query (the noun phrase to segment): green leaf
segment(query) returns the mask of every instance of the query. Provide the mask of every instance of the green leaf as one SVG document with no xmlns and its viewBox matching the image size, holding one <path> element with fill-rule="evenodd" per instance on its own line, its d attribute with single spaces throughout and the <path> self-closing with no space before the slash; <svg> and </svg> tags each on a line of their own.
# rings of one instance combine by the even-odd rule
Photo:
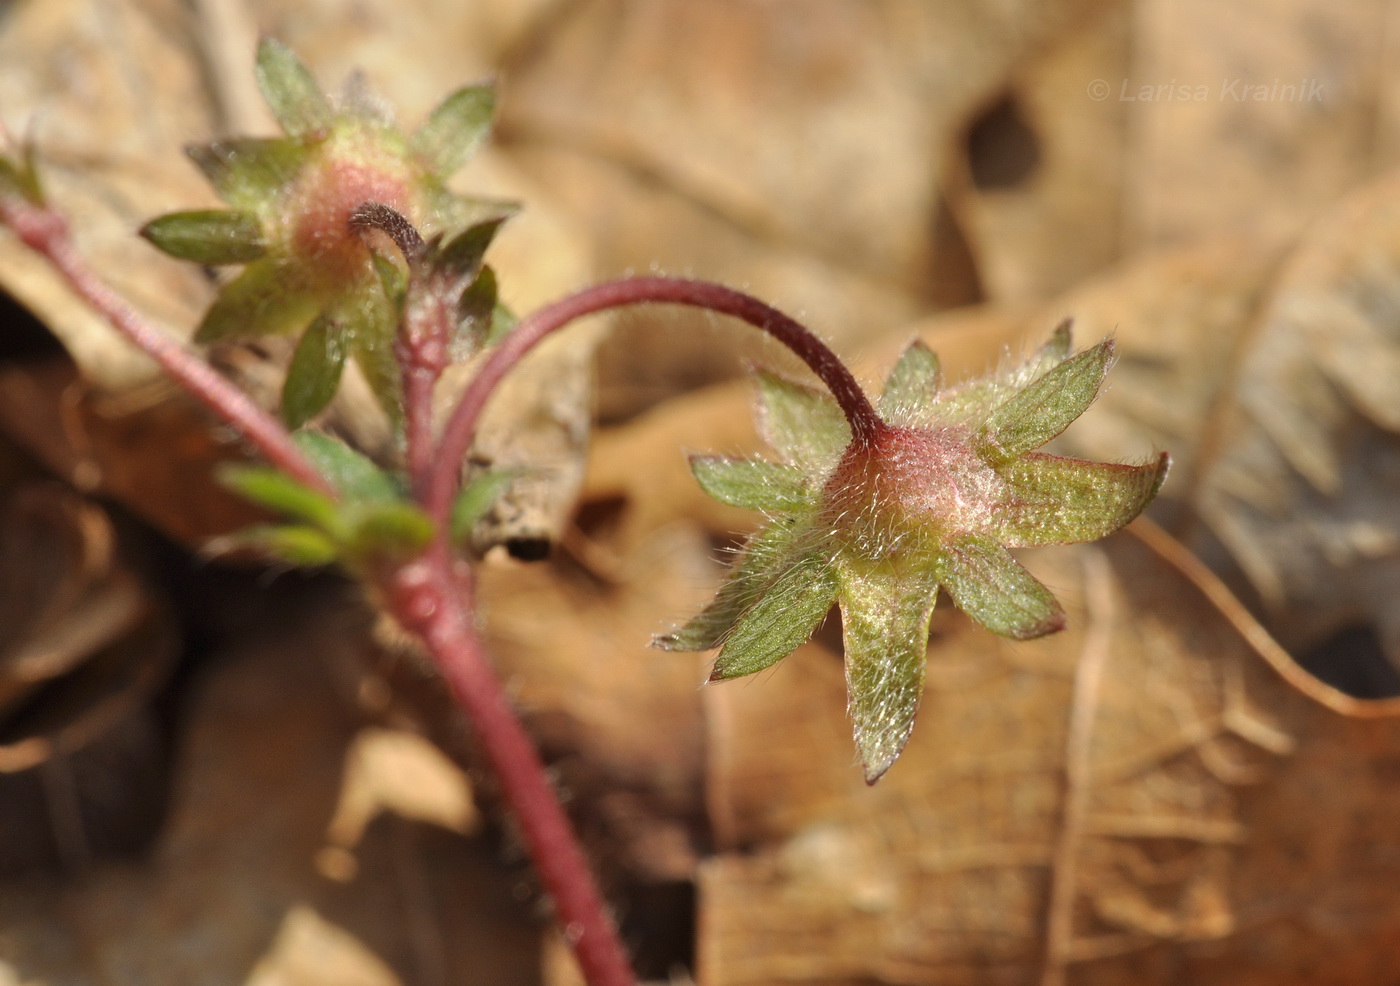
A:
<svg viewBox="0 0 1400 986">
<path fill-rule="evenodd" d="M 367 457 L 335 437 L 315 431 L 304 431 L 294 434 L 293 440 L 331 486 L 348 499 L 366 501 L 390 501 L 399 499 L 401 491 L 397 481 Z"/>
<path fill-rule="evenodd" d="M 247 499 L 276 512 L 299 519 L 331 532 L 337 528 L 339 508 L 335 501 L 324 494 L 305 486 L 289 476 L 275 469 L 259 466 L 230 465 L 220 468 L 218 475 L 220 481 Z"/>
<path fill-rule="evenodd" d="M 1114 358 L 1113 339 L 1106 339 L 1098 345 L 1058 365 L 1018 392 L 994 410 L 982 429 L 983 446 L 979 451 L 991 462 L 1002 462 L 1040 447 L 1058 435 L 1086 410 L 1097 395 L 1105 375 Z"/>
<path fill-rule="evenodd" d="M 288 367 L 281 395 L 281 414 L 289 429 L 297 429 L 324 409 L 336 393 L 345 363 L 348 349 L 345 330 L 337 321 L 323 314 L 315 319 L 299 341 Z"/>
<path fill-rule="evenodd" d="M 302 329 L 318 314 L 322 303 L 314 294 L 297 288 L 298 280 L 294 271 L 269 257 L 253 263 L 222 289 L 205 315 L 194 336 L 196 342 L 205 344 L 228 339 L 293 333 Z"/>
<path fill-rule="evenodd" d="M 491 85 L 472 85 L 455 91 L 436 107 L 427 120 L 410 141 L 410 148 L 424 159 L 428 169 L 444 177 L 458 169 L 479 147 L 489 133 L 495 106 L 495 90 Z"/>
<path fill-rule="evenodd" d="M 257 85 L 274 116 L 287 134 L 294 137 L 306 136 L 328 129 L 335 119 L 333 107 L 304 63 L 286 46 L 272 38 L 263 38 L 258 47 L 255 71 Z"/>
<path fill-rule="evenodd" d="M 469 540 L 473 528 L 487 513 L 499 497 L 517 477 L 516 471 L 486 471 L 476 476 L 463 486 L 454 501 L 451 517 L 451 529 L 453 541 L 463 543 Z"/>
<path fill-rule="evenodd" d="M 319 528 L 301 525 L 267 525 L 251 527 L 219 539 L 210 548 L 218 553 L 240 549 L 252 550 L 298 567 L 321 567 L 334 563 L 339 558 L 339 549 L 331 536 Z"/>
<path fill-rule="evenodd" d="M 295 179 L 307 157 L 307 149 L 294 141 L 286 139 L 235 138 L 186 147 L 186 153 L 206 177 L 222 199 L 238 209 L 253 211 L 274 209 L 276 197 Z"/>
<path fill-rule="evenodd" d="M 878 410 L 886 420 L 896 423 L 905 423 L 906 417 L 916 421 L 915 413 L 916 409 L 933 401 L 941 386 L 941 373 L 939 360 L 936 354 L 920 341 L 916 340 L 907 347 L 887 379 L 878 403 Z"/>
<path fill-rule="evenodd" d="M 854 723 L 855 737 L 867 783 L 877 781 L 900 755 L 911 733 L 923 691 L 930 623 L 938 590 L 935 572 L 902 577 L 885 564 L 860 573 L 843 566 L 841 600 L 849 711 Z"/>
<path fill-rule="evenodd" d="M 946 546 L 943 571 L 940 580 L 961 610 L 974 620 L 994 633 L 1020 640 L 1032 639 L 1062 629 L 1065 623 L 1064 612 L 1051 592 L 1028 572 L 1000 545 L 979 539 L 967 538 Z"/>
<path fill-rule="evenodd" d="M 266 251 L 261 225 L 256 216 L 246 211 L 196 210 L 168 214 L 152 220 L 139 230 L 141 235 L 162 251 L 177 258 L 207 265 L 249 263 L 262 257 Z"/>
<path fill-rule="evenodd" d="M 789 654 L 808 639 L 836 601 L 839 587 L 835 570 L 821 551 L 810 551 L 796 558 L 763 592 L 761 597 L 745 610 L 725 640 L 710 677 L 711 682 L 761 672 Z"/>
<path fill-rule="evenodd" d="M 998 538 L 1010 548 L 1092 541 L 1113 533 L 1135 518 L 1153 500 L 1169 469 L 1169 457 L 1164 453 L 1156 461 L 1140 465 L 1102 463 L 1034 453 L 1013 459 L 996 470 L 1008 486 L 1009 499 L 996 515 L 1001 525 Z"/>
<path fill-rule="evenodd" d="M 824 392 L 765 371 L 757 371 L 761 399 L 759 425 L 765 439 L 788 463 L 813 471 L 828 468 L 837 461 L 850 440 L 850 427 L 834 400 Z"/>
<path fill-rule="evenodd" d="M 784 518 L 770 524 L 753 535 L 743 550 L 739 561 L 721 587 L 714 600 L 699 614 L 677 630 L 654 639 L 653 646 L 668 650 L 697 651 L 718 647 L 730 633 L 743 615 L 783 573 L 800 540 L 809 533 L 804 523 L 792 518 Z"/>
<path fill-rule="evenodd" d="M 364 559 L 375 557 L 402 557 L 419 551 L 430 541 L 434 533 L 434 526 L 430 517 L 419 507 L 400 499 L 367 501 L 356 505 L 352 512 L 351 531 L 346 540 L 345 551 L 351 558 Z"/>
<path fill-rule="evenodd" d="M 810 505 L 812 497 L 806 486 L 803 472 L 795 467 L 761 460 L 734 459 L 710 456 L 691 456 L 690 468 L 701 488 L 714 499 L 733 506 L 776 513 L 801 509 Z"/>
</svg>

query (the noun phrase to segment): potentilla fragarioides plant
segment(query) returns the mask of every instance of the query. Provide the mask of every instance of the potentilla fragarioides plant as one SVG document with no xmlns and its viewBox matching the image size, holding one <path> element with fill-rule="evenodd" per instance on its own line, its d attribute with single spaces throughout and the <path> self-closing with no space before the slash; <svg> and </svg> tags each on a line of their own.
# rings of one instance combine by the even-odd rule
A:
<svg viewBox="0 0 1400 986">
<path fill-rule="evenodd" d="M 910 346 L 889 376 L 878 404 L 880 423 L 858 439 L 836 402 L 824 392 L 761 372 L 761 430 L 780 461 L 693 457 L 691 469 L 706 492 L 725 503 L 766 512 L 770 522 L 748 542 L 733 573 L 710 606 L 682 628 L 657 640 L 666 649 L 720 650 L 710 681 L 753 674 L 772 665 L 805 641 L 835 603 L 841 608 L 850 713 L 867 782 L 873 783 L 888 770 L 907 743 L 922 694 L 930 621 L 940 586 L 969 617 L 995 633 L 1025 641 L 1063 628 L 1066 616 L 1050 591 L 1015 560 L 1006 549 L 1096 540 L 1118 529 L 1143 511 L 1166 475 L 1167 456 L 1141 466 L 1095 463 L 1034 452 L 1065 429 L 1095 399 L 1113 356 L 1111 339 L 1071 358 L 1069 325 L 1062 325 L 1036 355 L 1016 369 L 943 390 L 936 356 L 920 342 Z"/>
<path fill-rule="evenodd" d="M 630 278 L 589 287 L 514 323 L 500 306 L 484 252 L 513 207 L 453 195 L 444 180 L 485 138 L 493 101 L 488 87 L 467 87 L 450 96 L 411 137 L 400 134 L 376 100 L 355 89 L 338 104 L 324 96 L 301 61 L 277 42 L 264 41 L 257 57 L 257 80 L 285 133 L 281 138 L 224 140 L 190 150 L 230 209 L 175 213 L 152 221 L 141 232 L 167 253 L 203 264 L 246 266 L 224 286 L 195 333 L 197 342 L 278 333 L 297 336 L 277 417 L 257 405 L 186 346 L 162 334 L 95 275 L 74 246 L 64 216 L 46 201 L 31 148 L 0 142 L 0 220 L 53 266 L 75 292 L 255 449 L 269 465 L 232 470 L 228 478 L 242 493 L 286 516 L 286 522 L 242 534 L 242 540 L 300 564 L 342 564 L 365 583 L 381 607 L 422 644 L 467 717 L 591 986 L 627 986 L 634 981 L 616 930 L 538 756 L 511 708 L 477 635 L 468 533 L 510 477 L 488 474 L 462 488 L 460 467 L 473 443 L 481 412 L 498 384 L 533 346 L 579 317 L 624 305 L 668 302 L 731 315 L 769 334 L 801 357 L 827 390 L 760 373 L 762 428 L 778 460 L 694 459 L 700 485 L 718 499 L 768 514 L 710 607 L 657 644 L 670 649 L 719 650 L 711 680 L 747 675 L 770 666 L 803 643 L 834 603 L 842 608 L 851 714 L 867 781 L 888 771 L 907 741 L 921 697 L 930 617 L 940 586 L 970 617 L 996 633 L 1023 640 L 1059 630 L 1066 618 L 1053 596 L 1008 554 L 1011 548 L 1092 540 L 1120 528 L 1147 506 L 1166 475 L 1167 456 L 1136 466 L 1086 462 L 1037 452 L 1091 404 L 1113 359 L 1111 340 L 1072 356 L 1067 326 L 1022 366 L 956 387 L 943 388 L 935 355 L 917 343 L 899 361 L 874 405 L 839 358 L 803 325 L 749 296 L 716 284 L 663 277 Z M 305 427 L 328 404 L 352 355 L 402 435 L 402 469 L 385 469 L 338 440 Z M 484 351 L 476 373 L 440 429 L 434 425 L 433 391 L 446 366 Z"/>
</svg>

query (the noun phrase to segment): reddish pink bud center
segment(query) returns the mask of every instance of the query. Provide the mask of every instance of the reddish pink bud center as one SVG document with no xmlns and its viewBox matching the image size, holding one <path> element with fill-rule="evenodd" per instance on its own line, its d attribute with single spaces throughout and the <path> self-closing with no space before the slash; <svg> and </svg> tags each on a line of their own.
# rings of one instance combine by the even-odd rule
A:
<svg viewBox="0 0 1400 986">
<path fill-rule="evenodd" d="M 950 534 L 979 532 L 988 528 L 1004 495 L 1005 483 L 972 449 L 966 427 L 925 428 L 890 427 L 869 445 L 852 444 L 827 482 L 823 495 L 830 525 L 845 538 L 882 554 L 893 540 L 910 535 L 942 541 Z"/>
<path fill-rule="evenodd" d="M 306 264 L 324 283 L 337 284 L 354 278 L 363 272 L 369 260 L 369 253 L 360 231 L 351 228 L 349 221 L 354 212 L 367 202 L 383 203 L 406 215 L 412 215 L 408 185 L 403 167 L 391 160 L 374 161 L 337 153 L 335 148 L 328 148 L 328 153 L 309 164 L 292 189 L 286 204 L 290 233 L 290 248 L 294 256 Z"/>
</svg>

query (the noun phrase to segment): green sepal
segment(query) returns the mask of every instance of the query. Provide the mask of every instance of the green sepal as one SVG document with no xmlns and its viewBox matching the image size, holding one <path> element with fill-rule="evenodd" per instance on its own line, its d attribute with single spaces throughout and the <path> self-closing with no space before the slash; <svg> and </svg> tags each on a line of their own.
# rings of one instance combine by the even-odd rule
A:
<svg viewBox="0 0 1400 986">
<path fill-rule="evenodd" d="M 1066 317 L 1054 329 L 1047 341 L 1008 375 L 1007 382 L 1012 386 L 1018 388 L 1026 386 L 1068 358 L 1072 351 L 1072 319 Z"/>
<path fill-rule="evenodd" d="M 367 279 L 337 305 L 337 312 L 347 330 L 353 356 L 385 413 L 397 425 L 401 419 L 401 370 L 394 349 L 397 326 L 397 307 L 385 293 L 382 275 Z"/>
<path fill-rule="evenodd" d="M 261 225 L 254 214 L 242 211 L 210 210 L 194 210 L 172 213 L 155 218 L 140 229 L 139 234 L 163 252 L 179 259 L 210 265 L 249 263 L 262 257 L 266 251 Z"/>
<path fill-rule="evenodd" d="M 292 50 L 275 39 L 263 38 L 258 46 L 255 70 L 255 78 L 259 89 L 277 121 L 289 136 L 297 137 L 309 135 L 328 129 L 334 121 L 334 109 L 309 70 Z"/>
<path fill-rule="evenodd" d="M 1032 639 L 1064 628 L 1065 614 L 1052 593 L 1022 566 L 998 543 L 967 537 L 945 547 L 940 581 L 964 613 L 987 629 L 1000 635 L 1020 640 Z"/>
<path fill-rule="evenodd" d="M 499 306 L 497 277 L 489 266 L 483 266 L 472 283 L 462 292 L 458 303 L 456 328 L 450 344 L 450 359 L 454 362 L 463 362 L 471 358 L 484 347 L 493 330 L 495 314 Z"/>
<path fill-rule="evenodd" d="M 752 674 L 764 670 L 792 652 L 808 639 L 836 601 L 839 589 L 836 573 L 822 554 L 812 551 L 789 564 L 753 604 L 746 609 L 724 641 L 709 679 L 716 681 Z"/>
<path fill-rule="evenodd" d="M 382 292 L 395 313 L 401 311 L 408 285 L 408 274 L 399 263 L 375 250 L 371 250 L 371 260 Z"/>
<path fill-rule="evenodd" d="M 463 276 L 474 276 L 481 268 L 483 258 L 487 249 L 505 221 L 506 217 L 497 217 L 473 225 L 448 240 L 435 252 L 434 265 L 439 268 Z"/>
<path fill-rule="evenodd" d="M 1031 453 L 998 467 L 998 473 L 1007 485 L 1009 496 L 997 515 L 1000 526 L 997 538 L 1008 547 L 1025 547 L 1093 541 L 1113 533 L 1135 518 L 1154 498 L 1166 476 L 1171 461 L 1165 452 L 1152 462 L 1141 465 L 1112 464 L 1059 457 L 1041 453 Z"/>
<path fill-rule="evenodd" d="M 498 301 L 492 310 L 491 323 L 483 344 L 487 347 L 493 346 L 512 331 L 518 323 L 518 319 L 508 307 Z"/>
<path fill-rule="evenodd" d="M 294 179 L 307 158 L 307 150 L 295 141 L 282 138 L 233 138 L 210 143 L 186 146 L 186 153 L 209 181 L 221 199 L 238 209 L 254 211 L 271 209 L 274 201 Z"/>
<path fill-rule="evenodd" d="M 766 371 L 757 371 L 761 399 L 759 425 L 764 438 L 788 463 L 810 470 L 821 470 L 834 464 L 850 440 L 849 424 L 833 399 L 824 392 Z"/>
<path fill-rule="evenodd" d="M 978 451 L 989 461 L 999 463 L 1039 448 L 1061 433 L 1088 408 L 1098 393 L 1105 375 L 1114 358 L 1113 339 L 1106 339 L 1098 345 L 1058 364 L 1004 402 L 991 413 L 981 430 L 982 444 Z"/>
<path fill-rule="evenodd" d="M 431 540 L 435 529 L 431 518 L 419 507 L 402 499 L 366 501 L 354 504 L 346 510 L 349 517 L 349 532 L 345 539 L 344 554 L 353 559 L 365 559 L 375 557 L 403 557 L 419 551 Z"/>
<path fill-rule="evenodd" d="M 356 336 L 352 341 L 352 356 L 384 412 L 397 427 L 402 422 L 401 376 L 399 365 L 393 351 L 392 338 L 369 338 Z"/>
<path fill-rule="evenodd" d="M 808 506 L 811 499 L 802 471 L 795 467 L 763 460 L 734 459 L 714 456 L 691 456 L 690 468 L 701 488 L 714 499 L 733 506 L 771 512 L 788 512 Z"/>
<path fill-rule="evenodd" d="M 461 544 L 469 540 L 473 529 L 516 478 L 517 472 L 506 470 L 484 472 L 474 477 L 460 489 L 454 501 L 451 516 L 451 534 L 454 542 Z"/>
<path fill-rule="evenodd" d="M 798 542 L 806 533 L 806 526 L 795 518 L 785 518 L 773 522 L 753 535 L 743 549 L 740 558 L 713 600 L 701 612 L 678 629 L 654 639 L 653 646 L 667 650 L 694 651 L 707 650 L 719 646 L 733 630 L 747 609 L 759 600 L 783 571 Z"/>
<path fill-rule="evenodd" d="M 932 401 L 942 385 L 940 362 L 936 354 L 921 341 L 915 340 L 905 350 L 887 378 L 878 403 L 878 410 L 886 420 L 896 423 L 904 423 L 903 419 L 919 406 Z"/>
<path fill-rule="evenodd" d="M 296 429 L 321 412 L 334 397 L 342 375 L 348 351 L 346 332 L 340 322 L 324 314 L 315 319 L 301 337 L 290 361 L 281 394 L 281 414 L 288 428 Z"/>
<path fill-rule="evenodd" d="M 841 571 L 841 604 L 849 712 L 854 724 L 855 738 L 867 783 L 876 782 L 900 755 L 910 735 L 923 692 L 930 623 L 939 588 L 932 572 L 903 577 L 884 566 L 868 572 Z"/>
<path fill-rule="evenodd" d="M 352 448 L 338 438 L 316 431 L 300 431 L 293 435 L 293 440 L 329 484 L 348 500 L 369 501 L 396 501 L 402 493 L 399 482 L 362 453 Z"/>
<path fill-rule="evenodd" d="M 229 339 L 294 333 L 307 325 L 319 312 L 322 301 L 311 293 L 297 288 L 296 272 L 270 258 L 264 258 L 251 264 L 233 280 L 223 287 L 206 313 L 194 336 L 196 343 L 206 344 Z"/>
<path fill-rule="evenodd" d="M 914 406 L 907 410 L 907 418 L 899 423 L 914 426 L 961 425 L 980 427 L 999 406 L 1015 396 L 1018 391 L 1041 377 L 1067 357 L 1071 343 L 1070 323 L 1067 319 L 1055 329 L 1049 340 L 1021 363 L 1011 368 L 989 376 L 968 381 L 940 394 L 937 401 Z"/>
<path fill-rule="evenodd" d="M 303 521 L 328 531 L 336 530 L 339 507 L 333 499 L 300 483 L 281 471 L 267 467 L 230 464 L 220 468 L 217 475 L 221 483 L 253 502 L 268 509 Z"/>
<path fill-rule="evenodd" d="M 210 548 L 217 553 L 240 549 L 248 549 L 298 567 L 322 567 L 335 563 L 339 558 L 340 550 L 332 537 L 320 528 L 303 525 L 258 525 L 218 539 Z"/>
<path fill-rule="evenodd" d="M 410 149 L 421 157 L 429 170 L 445 177 L 455 171 L 475 152 L 488 136 L 495 108 L 495 91 L 493 86 L 483 84 L 463 87 L 452 93 L 435 108 L 422 126 L 410 139 Z"/>
</svg>

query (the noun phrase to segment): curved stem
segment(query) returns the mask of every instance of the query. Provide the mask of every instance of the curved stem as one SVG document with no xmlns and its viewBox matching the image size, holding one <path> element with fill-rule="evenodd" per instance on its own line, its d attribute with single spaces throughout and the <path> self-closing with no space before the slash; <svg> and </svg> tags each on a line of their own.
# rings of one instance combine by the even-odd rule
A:
<svg viewBox="0 0 1400 986">
<path fill-rule="evenodd" d="M 394 353 L 402 375 L 405 466 L 415 495 L 421 493 L 431 471 L 434 453 L 433 432 L 433 393 L 448 362 L 448 348 L 461 286 L 452 278 L 434 277 L 424 259 L 428 248 L 420 233 L 404 215 L 386 204 L 369 201 L 360 206 L 349 218 L 350 227 L 359 231 L 378 230 L 391 238 L 401 253 L 409 271 L 403 308 L 395 336 Z"/>
<path fill-rule="evenodd" d="M 26 246 L 45 257 L 71 289 L 123 336 L 153 360 L 221 422 L 235 428 L 270 463 L 305 485 L 332 496 L 337 495 L 296 446 L 284 425 L 196 355 L 145 319 L 136 309 L 97 276 L 75 247 L 65 219 L 55 210 L 10 197 L 0 196 L 0 221 L 12 228 Z"/>
<path fill-rule="evenodd" d="M 517 361 L 544 338 L 578 318 L 627 304 L 668 303 L 696 307 L 736 317 L 771 335 L 801 358 L 829 389 L 851 425 L 853 441 L 866 445 L 875 439 L 886 427 L 851 373 L 831 349 L 804 326 L 778 310 L 742 292 L 709 282 L 663 277 L 639 277 L 606 282 L 575 293 L 526 317 L 492 352 L 462 396 L 444 430 L 433 470 L 426 487 L 424 504 L 430 515 L 445 526 L 458 480 L 458 465 L 468 452 L 480 414 L 494 388 Z"/>
<path fill-rule="evenodd" d="M 635 980 L 616 931 L 570 823 L 548 779 L 544 765 L 506 697 L 468 615 L 473 608 L 470 585 L 465 577 L 455 577 L 446 552 L 431 547 L 426 555 L 396 573 L 388 597 L 398 619 L 421 637 L 466 717 L 498 781 L 541 880 L 554 903 L 557 918 L 589 986 L 633 986 Z"/>
</svg>

